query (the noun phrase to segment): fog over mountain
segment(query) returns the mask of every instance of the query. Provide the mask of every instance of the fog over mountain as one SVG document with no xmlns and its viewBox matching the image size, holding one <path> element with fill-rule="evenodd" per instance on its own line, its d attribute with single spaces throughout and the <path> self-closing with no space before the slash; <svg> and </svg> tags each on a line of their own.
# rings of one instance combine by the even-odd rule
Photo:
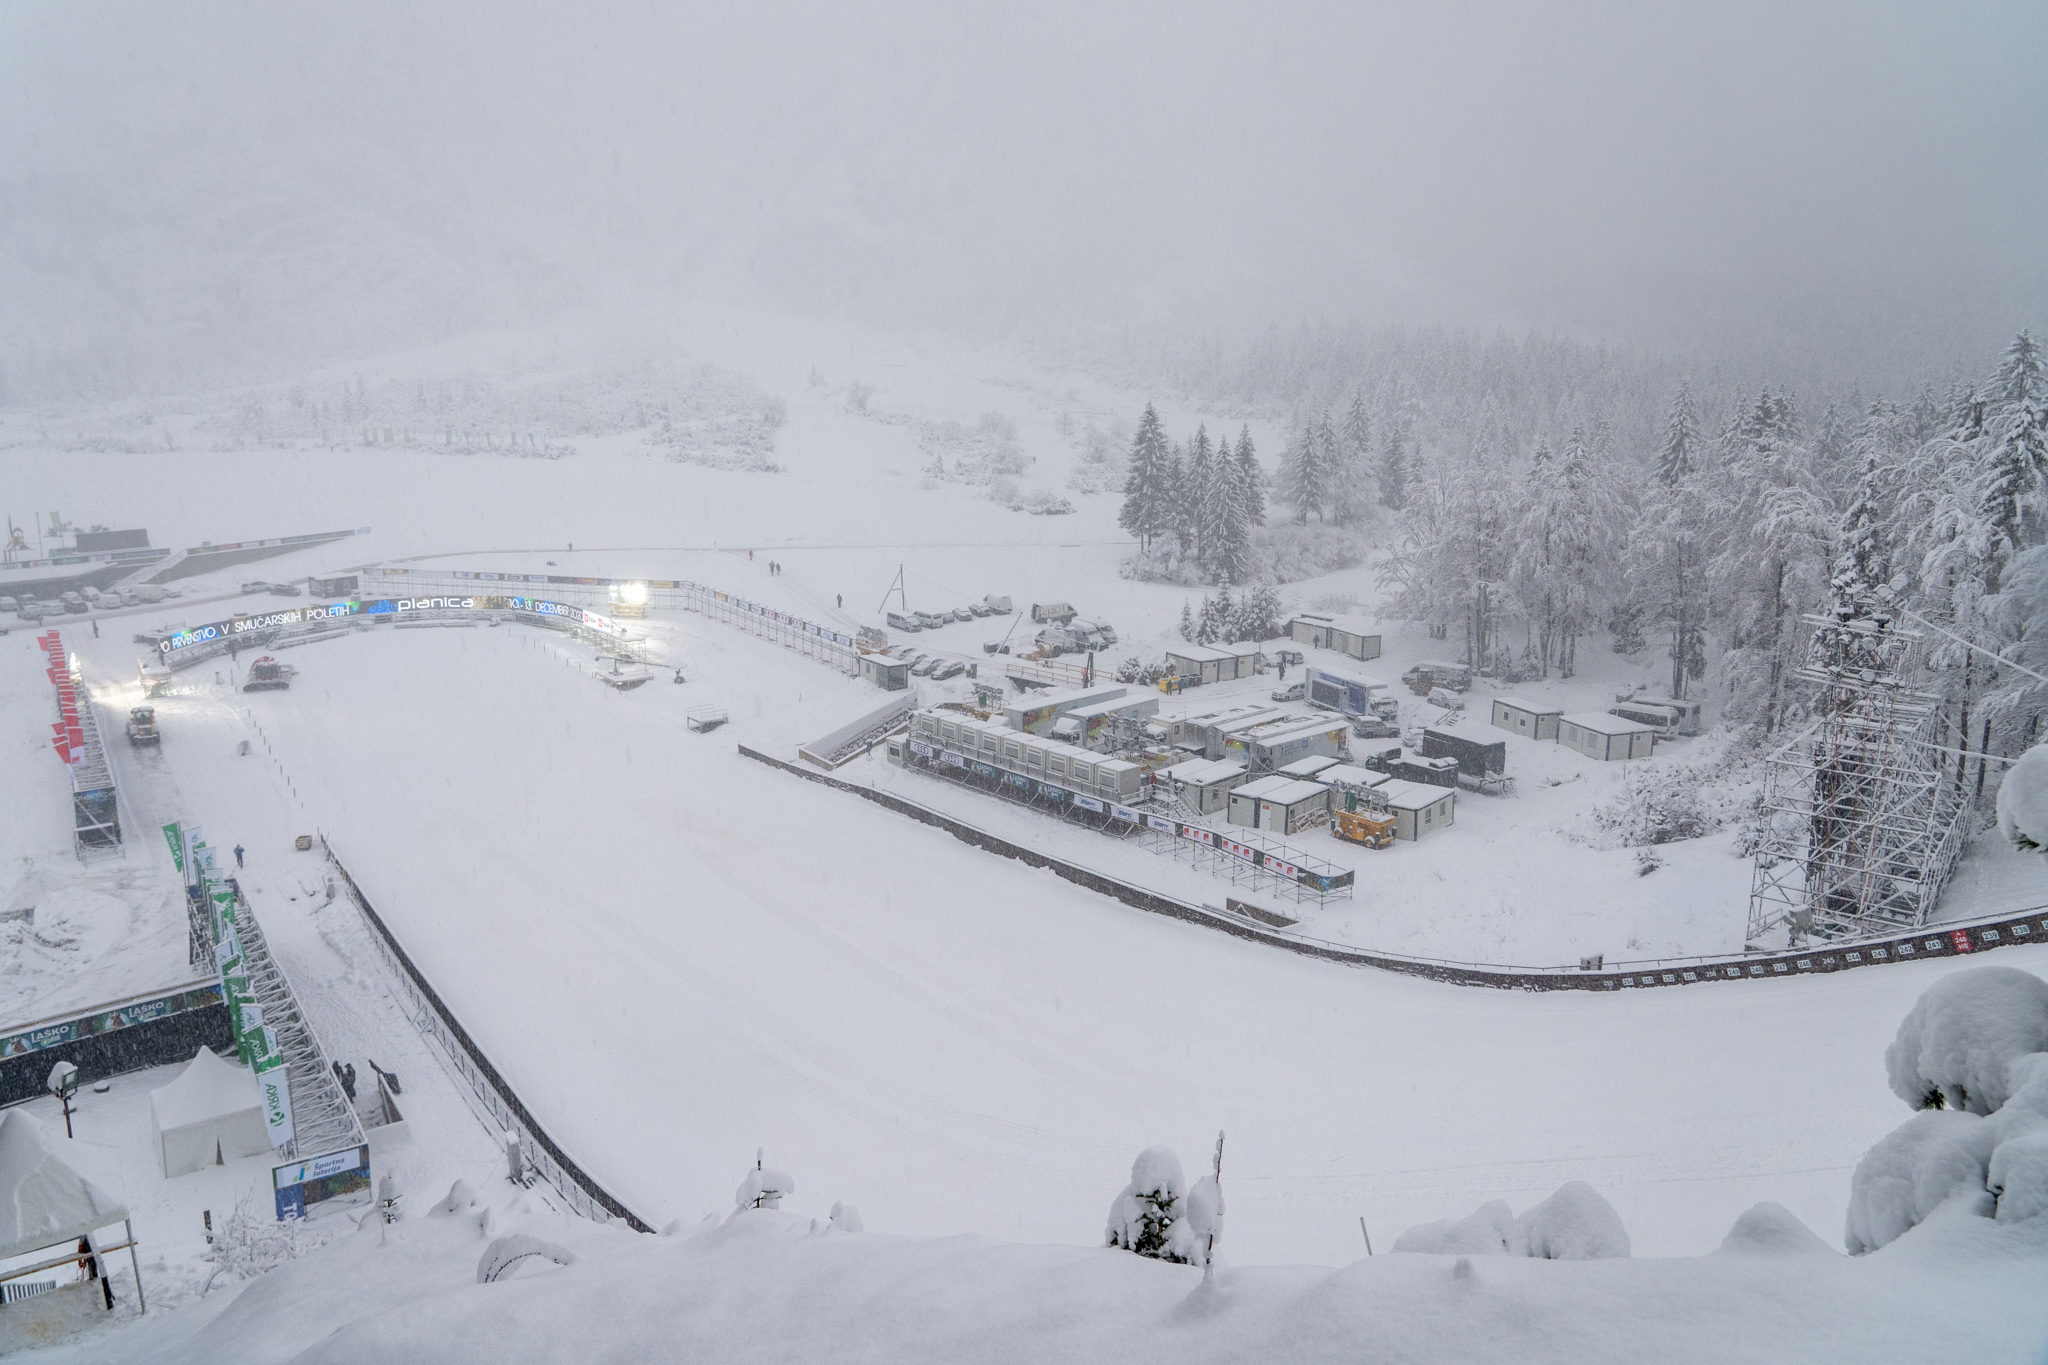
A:
<svg viewBox="0 0 2048 1365">
<path fill-rule="evenodd" d="M 23 403 L 292 366 L 592 308 L 629 315 L 704 296 L 901 327 L 1060 344 L 1188 329 L 1227 337 L 1310 317 L 1541 329 L 1844 382 L 1977 370 L 2016 329 L 2048 318 L 2047 11 L 2037 4 L 1390 7 L 1355 5 L 541 5 L 496 1 L 429 5 L 7 5 L 0 25 L 0 402 Z"/>
</svg>

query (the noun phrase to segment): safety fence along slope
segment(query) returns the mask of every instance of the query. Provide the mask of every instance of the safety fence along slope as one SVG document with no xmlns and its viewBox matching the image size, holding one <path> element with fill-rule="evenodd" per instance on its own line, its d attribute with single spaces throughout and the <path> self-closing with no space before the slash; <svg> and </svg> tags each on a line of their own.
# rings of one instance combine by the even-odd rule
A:
<svg viewBox="0 0 2048 1365">
<path fill-rule="evenodd" d="M 551 598 L 603 606 L 620 615 L 651 607 L 693 611 L 795 651 L 850 675 L 857 671 L 858 651 L 852 636 L 721 590 L 686 580 L 604 578 L 446 570 L 422 570 L 387 566 L 377 571 L 380 577 L 403 585 L 410 593 L 459 594 L 543 593 Z"/>
<path fill-rule="evenodd" d="M 639 1233 L 654 1229 L 578 1165 L 544 1129 L 407 954 L 322 834 L 321 843 L 324 854 L 371 931 L 372 940 L 386 963 L 416 1026 L 438 1042 L 468 1085 L 502 1129 L 517 1141 L 523 1164 L 553 1186 L 573 1212 L 597 1222 L 621 1221 Z"/>
<path fill-rule="evenodd" d="M 1214 909 L 1182 901 L 1024 846 L 918 803 L 741 746 L 741 755 L 815 783 L 829 786 L 942 830 L 977 848 L 1053 872 L 1060 878 L 1138 909 L 1210 928 L 1295 953 L 1352 966 L 1370 967 L 1457 985 L 1533 991 L 1626 991 L 1718 981 L 1779 979 L 1837 972 L 1861 967 L 1962 955 L 1999 947 L 2048 941 L 2048 905 L 2016 910 L 1977 922 L 1945 925 L 1885 939 L 1830 943 L 1775 953 L 1620 963 L 1595 967 L 1536 967 L 1460 962 L 1362 950 L 1302 935 L 1278 932 Z"/>
</svg>

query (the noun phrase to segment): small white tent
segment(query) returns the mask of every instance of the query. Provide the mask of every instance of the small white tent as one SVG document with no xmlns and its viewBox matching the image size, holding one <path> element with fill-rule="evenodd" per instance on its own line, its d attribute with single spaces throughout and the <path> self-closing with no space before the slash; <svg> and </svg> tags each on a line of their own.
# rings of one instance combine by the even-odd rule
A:
<svg viewBox="0 0 2048 1365">
<path fill-rule="evenodd" d="M 111 1194 L 67 1165 L 57 1153 L 59 1147 L 42 1124 L 18 1107 L 0 1115 L 0 1262 L 7 1262 L 34 1252 L 55 1248 L 57 1255 L 8 1272 L 17 1277 L 73 1259 L 78 1240 L 99 1229 L 127 1221 L 127 1210 Z M 134 1261 L 132 1234 L 123 1244 L 98 1250 L 130 1249 Z"/>
<path fill-rule="evenodd" d="M 263 1115 L 261 1093 L 253 1075 L 202 1046 L 186 1069 L 169 1084 L 151 1092 L 152 1125 L 164 1176 L 168 1179 L 213 1165 L 219 1159 L 257 1155 L 271 1150 Z"/>
</svg>

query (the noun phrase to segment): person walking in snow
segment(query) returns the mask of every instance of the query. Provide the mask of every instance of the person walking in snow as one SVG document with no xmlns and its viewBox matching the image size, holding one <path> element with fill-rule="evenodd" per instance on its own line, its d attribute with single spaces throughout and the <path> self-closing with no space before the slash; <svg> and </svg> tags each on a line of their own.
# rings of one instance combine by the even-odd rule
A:
<svg viewBox="0 0 2048 1365">
<path fill-rule="evenodd" d="M 233 852 L 236 859 L 238 869 L 244 867 L 244 855 L 245 851 L 244 847 L 238 844 L 234 847 Z"/>
<path fill-rule="evenodd" d="M 92 625 L 94 638 L 100 638 L 100 632 L 97 620 L 93 620 Z"/>
<path fill-rule="evenodd" d="M 843 594 L 839 594 L 835 596 L 836 605 L 839 609 L 843 609 Z"/>
</svg>

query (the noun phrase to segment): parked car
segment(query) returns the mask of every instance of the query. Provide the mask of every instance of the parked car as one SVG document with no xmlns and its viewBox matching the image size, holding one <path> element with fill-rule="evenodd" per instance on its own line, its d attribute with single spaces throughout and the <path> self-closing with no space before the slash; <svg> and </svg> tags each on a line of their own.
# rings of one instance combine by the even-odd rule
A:
<svg viewBox="0 0 2048 1365">
<path fill-rule="evenodd" d="M 1462 711 L 1465 706 L 1464 700 L 1458 693 L 1442 685 L 1431 689 L 1427 699 L 1429 703 L 1447 710 Z"/>
<path fill-rule="evenodd" d="M 96 586 L 87 585 L 78 590 L 80 594 L 89 603 L 97 602 L 101 595 L 100 591 Z"/>
<path fill-rule="evenodd" d="M 89 612 L 90 606 L 83 598 L 76 597 L 72 600 L 61 603 L 62 611 L 74 614 L 85 614 Z"/>
<path fill-rule="evenodd" d="M 955 660 L 942 663 L 939 667 L 933 670 L 929 676 L 935 680 L 946 680 L 963 674 L 966 670 L 966 665 Z"/>
<path fill-rule="evenodd" d="M 911 667 L 910 672 L 913 676 L 926 677 L 930 676 L 943 661 L 939 656 L 934 655 L 926 657 Z"/>
<path fill-rule="evenodd" d="M 303 590 L 295 585 L 282 583 L 270 584 L 268 591 L 273 595 L 292 597 L 302 596 Z"/>
<path fill-rule="evenodd" d="M 886 614 L 886 623 L 890 628 L 906 632 L 920 632 L 924 627 L 921 621 L 909 615 L 892 612 Z"/>
<path fill-rule="evenodd" d="M 19 610 L 20 602 L 12 596 L 0 596 L 0 612 L 13 612 Z"/>
<path fill-rule="evenodd" d="M 993 609 L 985 603 L 978 602 L 969 604 L 967 609 L 973 617 L 985 618 L 993 614 Z"/>
<path fill-rule="evenodd" d="M 927 629 L 936 629 L 951 623 L 950 613 L 939 613 L 923 611 L 916 611 L 911 614 Z"/>
<path fill-rule="evenodd" d="M 17 619 L 30 622 L 40 622 L 44 615 L 40 603 L 28 601 L 21 604 L 16 610 Z"/>
<path fill-rule="evenodd" d="M 983 599 L 983 604 L 987 606 L 992 614 L 999 615 L 1009 615 L 1013 610 L 1010 597 L 990 594 Z"/>
<path fill-rule="evenodd" d="M 973 619 L 973 614 L 967 607 L 960 607 L 952 610 L 950 614 L 952 620 L 958 622 L 966 622 Z"/>
<path fill-rule="evenodd" d="M 264 592 L 272 586 L 263 580 L 244 581 L 240 586 L 240 593 L 251 595 Z"/>
<path fill-rule="evenodd" d="M 1271 693 L 1271 700 L 1278 702 L 1304 701 L 1306 694 L 1306 682 L 1298 682 L 1283 688 L 1275 690 Z"/>
</svg>

